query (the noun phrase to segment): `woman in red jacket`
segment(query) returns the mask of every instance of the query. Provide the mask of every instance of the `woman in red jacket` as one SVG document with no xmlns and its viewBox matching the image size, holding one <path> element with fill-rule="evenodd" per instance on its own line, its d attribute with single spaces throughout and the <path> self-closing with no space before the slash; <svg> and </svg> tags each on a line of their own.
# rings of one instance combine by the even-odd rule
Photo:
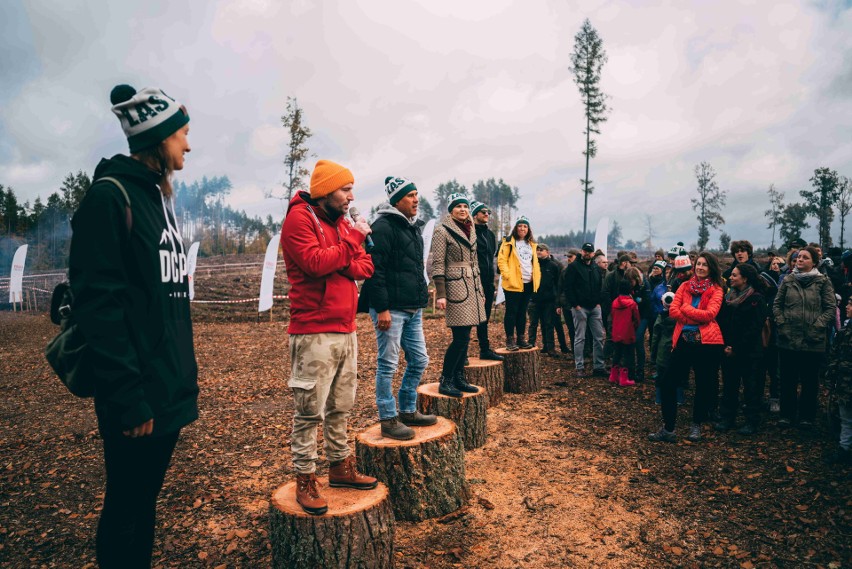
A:
<svg viewBox="0 0 852 569">
<path fill-rule="evenodd" d="M 714 254 L 703 252 L 696 259 L 693 277 L 678 288 L 675 298 L 669 309 L 669 314 L 676 322 L 673 338 L 673 349 L 671 363 L 668 371 L 661 381 L 661 395 L 664 426 L 656 433 L 649 435 L 651 441 L 675 442 L 676 402 L 676 387 L 687 379 L 690 368 L 694 371 L 696 384 L 693 408 L 693 420 L 687 440 L 698 442 L 701 435 L 701 423 L 710 421 L 718 393 L 718 372 L 724 345 L 722 334 L 716 319 L 724 299 L 720 266 Z"/>
</svg>

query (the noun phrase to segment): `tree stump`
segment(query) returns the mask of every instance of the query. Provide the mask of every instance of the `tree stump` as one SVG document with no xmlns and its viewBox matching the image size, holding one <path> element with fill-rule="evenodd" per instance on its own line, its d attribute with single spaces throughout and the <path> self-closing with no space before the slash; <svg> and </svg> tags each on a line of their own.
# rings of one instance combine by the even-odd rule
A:
<svg viewBox="0 0 852 569">
<path fill-rule="evenodd" d="M 464 393 L 462 398 L 451 397 L 440 394 L 438 390 L 439 383 L 429 383 L 420 385 L 417 390 L 418 394 L 418 407 L 422 413 L 433 414 L 450 419 L 457 425 L 465 450 L 481 447 L 485 444 L 487 436 L 487 403 L 488 397 L 484 388 L 479 386 L 479 393 Z"/>
<path fill-rule="evenodd" d="M 417 521 L 442 516 L 455 511 L 464 505 L 470 494 L 465 476 L 464 449 L 456 424 L 446 418 L 438 417 L 437 423 L 431 426 L 414 428 L 416 435 L 412 440 L 402 441 L 382 437 L 379 423 L 358 434 L 356 438 L 356 451 L 359 464 L 365 474 L 375 477 L 388 486 L 394 513 L 398 520 Z"/>
<path fill-rule="evenodd" d="M 530 349 L 514 351 L 508 351 L 503 348 L 493 350 L 504 357 L 504 391 L 511 393 L 530 393 L 537 392 L 541 387 L 540 364 L 540 350 L 537 346 Z"/>
<path fill-rule="evenodd" d="M 327 477 L 321 477 L 321 494 L 329 502 L 328 512 L 319 516 L 306 513 L 296 501 L 296 480 L 280 486 L 273 494 L 270 509 L 270 539 L 272 547 L 272 567 L 277 569 L 290 568 L 392 568 L 394 564 L 394 549 L 393 544 L 395 523 L 387 486 L 381 483 L 373 490 L 363 490 L 329 487 Z"/>
<path fill-rule="evenodd" d="M 491 360 L 483 360 L 476 358 L 469 358 L 469 365 L 465 366 L 464 371 L 465 379 L 470 383 L 484 388 L 488 396 L 487 406 L 490 407 L 498 406 L 503 397 L 504 389 L 504 370 L 502 362 Z"/>
</svg>

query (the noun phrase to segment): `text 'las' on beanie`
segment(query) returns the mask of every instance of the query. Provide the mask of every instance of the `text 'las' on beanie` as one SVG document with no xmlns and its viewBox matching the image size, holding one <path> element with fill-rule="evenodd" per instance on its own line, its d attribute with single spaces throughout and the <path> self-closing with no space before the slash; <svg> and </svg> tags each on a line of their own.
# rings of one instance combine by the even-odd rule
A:
<svg viewBox="0 0 852 569">
<path fill-rule="evenodd" d="M 415 184 L 405 178 L 390 176 L 385 179 L 385 190 L 390 204 L 394 205 L 412 191 L 417 191 Z"/>
<path fill-rule="evenodd" d="M 469 206 L 470 204 L 469 200 L 466 194 L 462 193 L 452 193 L 448 198 L 448 205 L 447 210 L 451 213 L 456 206 L 460 204 L 465 204 Z"/>
<path fill-rule="evenodd" d="M 119 119 L 123 130 L 128 140 L 130 154 L 134 154 L 151 147 L 158 145 L 189 122 L 189 115 L 183 105 L 157 88 L 147 87 L 137 92 L 132 86 L 123 84 L 113 88 L 110 95 L 112 111 Z"/>
<path fill-rule="evenodd" d="M 319 160 L 315 166 L 311 176 L 310 189 L 310 195 L 312 199 L 317 199 L 322 198 L 343 187 L 354 182 L 354 177 L 351 171 L 345 167 L 330 160 Z"/>
</svg>

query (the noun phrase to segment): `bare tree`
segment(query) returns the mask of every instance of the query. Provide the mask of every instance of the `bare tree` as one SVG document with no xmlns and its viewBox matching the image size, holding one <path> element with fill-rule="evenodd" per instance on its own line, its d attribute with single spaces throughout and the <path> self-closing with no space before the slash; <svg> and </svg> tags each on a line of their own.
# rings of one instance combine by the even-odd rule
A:
<svg viewBox="0 0 852 569">
<path fill-rule="evenodd" d="M 316 155 L 310 153 L 307 143 L 313 132 L 304 124 L 303 109 L 299 106 L 296 98 L 287 97 L 286 114 L 281 117 L 282 124 L 289 132 L 288 152 L 284 160 L 286 179 L 282 184 L 285 192 L 281 195 L 277 195 L 272 192 L 266 192 L 266 197 L 276 197 L 284 202 L 285 211 L 295 191 L 307 189 L 305 180 L 310 173 L 305 166 L 307 159 Z"/>
<path fill-rule="evenodd" d="M 846 217 L 852 209 L 852 181 L 848 177 L 842 176 L 840 179 L 840 187 L 839 196 L 837 204 L 840 221 L 840 234 L 839 245 L 841 249 L 844 249 L 844 243 L 845 219 Z"/>
<path fill-rule="evenodd" d="M 694 169 L 698 184 L 697 189 L 699 197 L 691 200 L 693 207 L 698 213 L 699 228 L 698 245 L 699 250 L 704 250 L 709 240 L 709 228 L 718 229 L 725 221 L 720 212 L 726 201 L 726 192 L 719 189 L 718 185 L 715 180 L 716 172 L 708 162 L 702 162 Z"/>
<path fill-rule="evenodd" d="M 653 251 L 653 239 L 658 236 L 653 227 L 653 219 L 651 215 L 646 213 L 644 216 L 646 231 L 644 242 L 646 247 L 648 251 Z"/>
<path fill-rule="evenodd" d="M 772 239 L 770 247 L 773 249 L 775 248 L 775 240 L 776 230 L 780 224 L 783 215 L 784 209 L 783 201 L 784 197 L 784 193 L 776 190 L 774 184 L 770 184 L 768 191 L 770 208 L 764 211 L 764 215 L 769 221 L 767 228 L 772 229 Z"/>
</svg>

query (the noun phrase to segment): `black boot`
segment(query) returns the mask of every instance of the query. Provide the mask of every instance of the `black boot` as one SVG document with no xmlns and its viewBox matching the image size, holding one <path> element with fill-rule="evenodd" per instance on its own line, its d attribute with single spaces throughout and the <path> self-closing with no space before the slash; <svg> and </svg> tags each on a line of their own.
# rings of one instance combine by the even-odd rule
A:
<svg viewBox="0 0 852 569">
<path fill-rule="evenodd" d="M 457 371 L 454 376 L 454 385 L 459 391 L 469 393 L 479 393 L 479 388 L 467 382 L 464 377 L 463 371 Z"/>
<path fill-rule="evenodd" d="M 480 360 L 486 360 L 503 361 L 504 357 L 496 353 L 490 349 L 485 349 L 480 352 Z"/>
<path fill-rule="evenodd" d="M 463 396 L 462 392 L 455 387 L 454 378 L 441 375 L 439 382 L 439 393 L 446 396 L 461 398 Z"/>
<path fill-rule="evenodd" d="M 517 343 L 516 343 L 513 335 L 507 335 L 506 346 L 506 350 L 509 351 L 518 351 L 519 348 Z"/>
</svg>

